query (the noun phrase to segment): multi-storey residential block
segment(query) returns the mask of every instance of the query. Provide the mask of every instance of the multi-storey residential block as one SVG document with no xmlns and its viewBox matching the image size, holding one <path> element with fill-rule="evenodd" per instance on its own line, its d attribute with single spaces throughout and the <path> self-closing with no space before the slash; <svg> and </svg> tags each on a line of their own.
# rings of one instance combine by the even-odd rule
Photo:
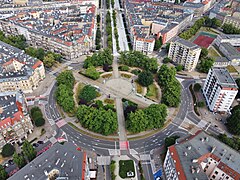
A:
<svg viewBox="0 0 240 180">
<path fill-rule="evenodd" d="M 0 21 L 0 30 L 4 31 L 8 35 L 12 34 L 17 35 L 24 35 L 31 46 L 44 48 L 45 50 L 49 50 L 60 54 L 68 60 L 79 57 L 83 54 L 87 54 L 91 50 L 94 48 L 95 20 L 96 6 L 91 4 L 83 5 L 66 4 L 63 6 L 45 6 L 42 8 L 37 7 L 36 9 L 24 9 L 16 11 L 13 13 L 5 12 Z"/>
<path fill-rule="evenodd" d="M 209 110 L 215 112 L 228 112 L 232 103 L 234 100 L 238 92 L 238 87 L 235 81 L 226 68 L 218 67 L 214 67 L 209 70 L 207 77 L 202 90 L 206 100 Z"/>
<path fill-rule="evenodd" d="M 234 47 L 229 43 L 225 42 L 226 43 L 221 43 L 219 47 L 219 49 L 222 53 L 228 60 L 228 61 L 232 63 L 229 64 L 236 66 L 240 65 L 240 52 Z"/>
<path fill-rule="evenodd" d="M 230 34 L 219 34 L 216 39 L 215 39 L 213 43 L 214 43 L 219 47 L 221 43 L 229 43 L 233 46 L 235 47 L 239 47 L 240 45 L 240 35 Z"/>
<path fill-rule="evenodd" d="M 0 41 L 0 92 L 11 91 L 21 90 L 26 93 L 30 93 L 31 92 L 38 87 L 40 81 L 44 79 L 45 77 L 45 70 L 42 61 L 27 55 L 22 50 L 18 49 Z"/>
<path fill-rule="evenodd" d="M 228 16 L 227 15 L 224 19 L 224 24 L 231 24 L 235 27 L 239 29 L 240 29 L 240 17 Z"/>
<path fill-rule="evenodd" d="M 189 136 L 183 139 L 179 139 L 176 144 L 169 147 L 164 161 L 164 167 L 166 178 L 168 180 L 183 180 L 187 179 L 215 180 L 235 180 L 240 179 L 240 155 L 239 153 L 213 137 L 202 131 L 199 131 L 194 135 Z"/>
<path fill-rule="evenodd" d="M 33 127 L 31 120 L 28 114 L 27 109 L 26 101 L 24 95 L 21 91 L 17 91 L 13 92 L 8 92 L 0 93 L 0 125 L 0 148 L 1 148 L 7 143 L 15 144 L 16 143 L 21 142 L 26 138 L 29 133 L 32 133 Z"/>
<path fill-rule="evenodd" d="M 187 26 L 189 22 L 191 22 L 193 15 L 192 13 L 187 13 L 182 7 L 168 4 L 164 3 L 163 4 L 159 4 L 148 2 L 129 0 L 124 1 L 125 9 L 125 13 L 127 22 L 128 30 L 130 33 L 130 37 L 132 45 L 134 50 L 138 50 L 147 53 L 151 53 L 153 50 L 155 42 L 154 38 L 159 38 L 161 35 L 163 43 L 165 43 L 169 41 L 180 32 L 180 30 Z"/>
<path fill-rule="evenodd" d="M 184 69 L 187 71 L 191 71 L 195 69 L 198 62 L 201 51 L 201 48 L 197 45 L 183 39 L 180 38 L 173 42 L 171 42 L 169 50 L 168 57 L 175 63 L 183 65 Z"/>
</svg>

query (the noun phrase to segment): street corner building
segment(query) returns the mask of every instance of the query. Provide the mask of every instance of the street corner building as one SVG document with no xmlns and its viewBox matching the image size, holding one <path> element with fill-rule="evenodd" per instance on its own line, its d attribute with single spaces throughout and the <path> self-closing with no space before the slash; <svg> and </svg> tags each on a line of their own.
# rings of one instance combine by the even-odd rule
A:
<svg viewBox="0 0 240 180">
<path fill-rule="evenodd" d="M 164 161 L 164 168 L 167 180 L 188 180 L 192 179 L 199 180 L 208 180 L 206 179 L 215 180 L 240 180 L 240 154 L 236 151 L 213 137 L 202 131 L 198 131 L 195 135 L 192 135 L 183 139 L 178 139 L 176 143 L 169 147 Z"/>
<path fill-rule="evenodd" d="M 0 145 L 0 149 L 7 143 L 15 144 L 16 143 L 21 143 L 25 138 L 26 140 L 28 133 L 32 133 L 33 127 L 33 125 L 30 118 L 28 113 L 27 108 L 26 100 L 22 91 L 17 91 L 13 92 L 4 92 L 0 93 Z"/>
<path fill-rule="evenodd" d="M 86 153 L 78 150 L 77 151 L 77 147 L 73 143 L 69 142 L 65 142 L 63 145 L 58 143 L 54 144 L 51 148 L 33 160 L 12 176 L 8 179 L 11 180 L 29 179 L 42 180 L 60 179 L 65 180 L 86 180 L 90 179 L 90 171 L 88 165 L 87 157 Z"/>
<path fill-rule="evenodd" d="M 209 70 L 206 80 L 203 87 L 203 94 L 206 100 L 209 110 L 213 112 L 219 112 L 223 113 L 231 111 L 230 110 L 230 108 L 238 92 L 238 87 L 234 79 L 230 74 L 226 68 L 222 67 L 214 67 Z"/>
<path fill-rule="evenodd" d="M 175 63 L 182 65 L 186 71 L 192 71 L 196 68 L 201 52 L 201 47 L 199 47 L 199 46 L 181 38 L 179 38 L 175 41 L 171 42 L 169 50 L 168 57 Z"/>
<path fill-rule="evenodd" d="M 32 91 L 38 87 L 40 81 L 42 81 L 45 77 L 45 71 L 44 67 L 43 62 L 24 53 L 24 51 L 9 45 L 1 41 L 0 42 L 0 92 L 13 91 L 21 90 L 25 93 L 31 93 Z"/>
</svg>

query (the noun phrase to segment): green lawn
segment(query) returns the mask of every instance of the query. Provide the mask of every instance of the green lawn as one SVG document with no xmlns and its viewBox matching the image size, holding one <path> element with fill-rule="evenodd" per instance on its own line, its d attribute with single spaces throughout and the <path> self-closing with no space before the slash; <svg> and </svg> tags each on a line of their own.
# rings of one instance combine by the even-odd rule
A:
<svg viewBox="0 0 240 180">
<path fill-rule="evenodd" d="M 238 73 L 238 72 L 235 68 L 234 66 L 230 65 L 229 65 L 226 67 L 230 73 Z"/>
<path fill-rule="evenodd" d="M 146 96 L 150 98 L 157 99 L 158 97 L 158 90 L 156 86 L 157 85 L 152 84 L 151 85 L 147 87 L 147 92 Z"/>
<path fill-rule="evenodd" d="M 211 47 L 210 47 L 208 51 L 208 56 L 210 57 L 214 57 L 212 58 L 216 57 L 220 57 L 218 53 L 217 54 L 216 50 Z"/>
<path fill-rule="evenodd" d="M 120 160 L 119 163 L 119 176 L 122 178 L 126 178 L 135 177 L 135 173 L 134 164 L 133 160 Z M 133 172 L 133 176 L 128 177 L 127 174 L 127 172 Z"/>
<path fill-rule="evenodd" d="M 135 82 L 137 93 L 141 94 L 143 92 L 143 88 L 136 80 Z"/>
</svg>

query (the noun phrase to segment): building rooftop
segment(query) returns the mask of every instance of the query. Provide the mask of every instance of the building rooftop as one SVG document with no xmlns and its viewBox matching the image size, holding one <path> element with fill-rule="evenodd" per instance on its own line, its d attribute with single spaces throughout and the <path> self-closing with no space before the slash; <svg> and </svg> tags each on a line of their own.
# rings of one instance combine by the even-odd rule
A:
<svg viewBox="0 0 240 180">
<path fill-rule="evenodd" d="M 222 67 L 213 67 L 212 69 L 217 78 L 219 82 L 222 87 L 231 88 L 237 88 L 238 90 L 238 87 L 235 81 L 226 68 Z"/>
<path fill-rule="evenodd" d="M 0 121 L 2 121 L 9 118 L 10 119 L 14 118 L 14 115 L 20 111 L 21 109 L 20 105 L 24 103 L 24 102 L 22 93 L 18 92 L 4 92 L 0 93 L 0 103 L 1 101 L 0 108 Z"/>
<path fill-rule="evenodd" d="M 1 41 L 0 42 L 0 82 L 11 81 L 27 80 L 33 73 L 36 68 L 42 64 L 42 62 L 41 61 L 26 54 L 25 53 L 24 51 L 14 47 Z M 13 62 L 14 61 L 21 63 L 21 69 L 18 70 L 14 69 L 4 68 Z"/>
<path fill-rule="evenodd" d="M 219 162 L 218 168 L 225 172 L 229 175 L 234 179 L 240 179 L 240 154 L 236 151 L 225 144 L 221 142 L 215 138 L 202 131 L 198 131 L 195 135 L 179 140 L 178 143 L 168 148 L 172 154 L 173 158 L 175 157 L 174 161 L 175 161 L 177 171 L 182 169 L 187 179 L 196 179 L 194 178 L 203 179 L 208 179 L 202 168 L 200 168 L 200 164 L 205 162 L 208 157 L 210 157 Z"/>
<path fill-rule="evenodd" d="M 10 180 L 29 179 L 46 180 L 50 171 L 55 170 L 59 171 L 59 176 L 57 177 L 64 179 L 71 179 L 78 180 L 83 179 L 81 178 L 85 176 L 86 168 L 85 170 L 86 162 L 86 155 L 83 151 L 78 151 L 73 143 L 69 142 L 66 142 L 62 145 L 58 143 L 54 144 L 51 148 L 42 154 L 37 157 L 8 179 Z"/>
<path fill-rule="evenodd" d="M 224 51 L 228 53 L 227 54 L 225 53 L 227 55 L 227 59 L 229 56 L 229 58 L 233 56 L 239 56 L 240 59 L 240 52 L 233 46 L 229 43 L 228 42 L 224 42 L 219 45 L 221 46 L 227 51 Z"/>
<path fill-rule="evenodd" d="M 79 43 L 84 43 L 85 37 L 93 38 L 94 33 L 93 32 L 95 21 L 95 16 L 96 6 L 91 4 L 85 5 L 78 5 L 66 4 L 63 6 L 58 6 L 54 7 L 49 5 L 48 8 L 44 7 L 43 8 L 37 7 L 31 9 L 27 9 L 15 10 L 14 12 L 10 12 L 1 17 L 1 21 L 9 22 L 27 29 L 31 32 L 45 36 L 57 42 L 68 46 L 75 45 Z"/>
<path fill-rule="evenodd" d="M 179 43 L 183 45 L 188 48 L 192 49 L 192 50 L 201 48 L 197 45 L 191 42 L 181 38 L 178 38 L 175 42 Z"/>
</svg>

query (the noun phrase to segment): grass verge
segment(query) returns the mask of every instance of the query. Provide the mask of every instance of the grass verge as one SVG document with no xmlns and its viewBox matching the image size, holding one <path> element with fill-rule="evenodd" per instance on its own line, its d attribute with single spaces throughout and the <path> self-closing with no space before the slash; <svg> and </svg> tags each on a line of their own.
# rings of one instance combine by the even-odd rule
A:
<svg viewBox="0 0 240 180">
<path fill-rule="evenodd" d="M 119 176 L 122 178 L 128 178 L 135 177 L 135 171 L 134 164 L 133 160 L 120 160 L 119 163 Z M 128 172 L 134 173 L 133 174 L 132 176 L 128 176 Z"/>
<path fill-rule="evenodd" d="M 155 84 L 151 84 L 151 85 L 147 87 L 147 92 L 146 96 L 151 99 L 156 100 L 158 99 L 158 90 Z"/>
</svg>

